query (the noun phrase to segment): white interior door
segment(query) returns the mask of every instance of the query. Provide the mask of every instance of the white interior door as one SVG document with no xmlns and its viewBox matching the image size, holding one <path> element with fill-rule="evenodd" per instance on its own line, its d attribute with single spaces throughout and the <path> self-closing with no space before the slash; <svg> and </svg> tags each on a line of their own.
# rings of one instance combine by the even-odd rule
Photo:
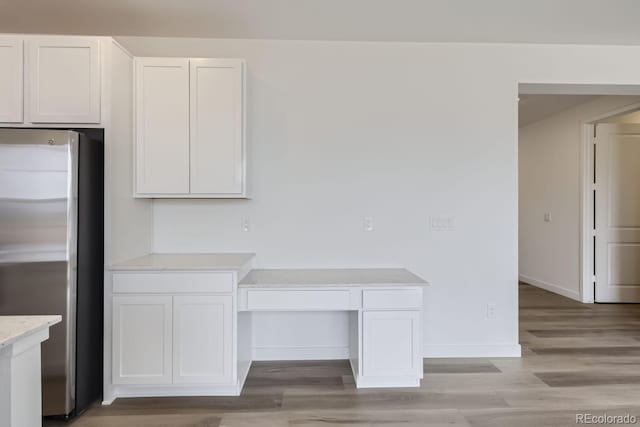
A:
<svg viewBox="0 0 640 427">
<path fill-rule="evenodd" d="M 598 124 L 595 142 L 595 264 L 596 285 L 595 294 L 595 302 L 640 302 L 640 125 L 623 124 L 625 125 Z"/>
</svg>

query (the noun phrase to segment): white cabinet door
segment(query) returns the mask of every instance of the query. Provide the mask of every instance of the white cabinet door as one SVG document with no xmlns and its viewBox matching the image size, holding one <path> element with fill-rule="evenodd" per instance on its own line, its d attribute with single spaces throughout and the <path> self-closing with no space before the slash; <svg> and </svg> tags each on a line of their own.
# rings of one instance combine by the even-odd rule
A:
<svg viewBox="0 0 640 427">
<path fill-rule="evenodd" d="M 420 322 L 421 316 L 419 311 L 369 311 L 363 313 L 363 350 L 362 354 L 363 376 L 371 377 L 398 376 L 415 376 L 419 377 L 422 369 L 422 362 L 420 345 L 421 339 L 421 331 Z"/>
<path fill-rule="evenodd" d="M 19 123 L 23 121 L 23 44 L 22 39 L 16 37 L 2 36 L 0 39 L 0 122 L 7 123 Z"/>
<path fill-rule="evenodd" d="M 190 178 L 192 194 L 203 194 L 238 197 L 244 194 L 244 91 L 244 61 L 240 59 L 192 59 L 190 64 L 191 146 Z"/>
<path fill-rule="evenodd" d="M 173 383 L 190 383 L 229 384 L 233 383 L 233 329 L 232 296 L 174 296 L 174 320 Z"/>
<path fill-rule="evenodd" d="M 189 193 L 189 60 L 172 58 L 136 58 L 136 69 L 135 110 L 136 114 L 136 194 L 141 195 L 183 195 Z"/>
<path fill-rule="evenodd" d="M 114 384 L 170 384 L 172 380 L 172 296 L 114 296 L 113 301 L 113 334 L 112 357 L 112 379 Z"/>
<path fill-rule="evenodd" d="M 100 39 L 83 37 L 34 37 L 27 40 L 28 49 L 27 56 L 28 83 L 27 88 L 29 94 L 28 113 L 27 121 L 35 123 L 100 123 Z"/>
</svg>

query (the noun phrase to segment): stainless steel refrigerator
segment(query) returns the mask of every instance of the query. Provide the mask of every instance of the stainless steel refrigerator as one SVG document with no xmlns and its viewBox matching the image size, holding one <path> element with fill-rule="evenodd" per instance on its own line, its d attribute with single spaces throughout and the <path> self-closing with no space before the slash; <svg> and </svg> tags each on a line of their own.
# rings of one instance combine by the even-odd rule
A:
<svg viewBox="0 0 640 427">
<path fill-rule="evenodd" d="M 80 412 L 101 396 L 102 374 L 103 300 L 103 218 L 104 150 L 102 130 L 88 129 L 80 131 L 62 130 L 20 129 L 0 129 L 0 315 L 34 315 L 55 314 L 62 315 L 63 321 L 51 328 L 50 337 L 42 346 L 43 412 L 45 416 L 69 416 Z"/>
</svg>

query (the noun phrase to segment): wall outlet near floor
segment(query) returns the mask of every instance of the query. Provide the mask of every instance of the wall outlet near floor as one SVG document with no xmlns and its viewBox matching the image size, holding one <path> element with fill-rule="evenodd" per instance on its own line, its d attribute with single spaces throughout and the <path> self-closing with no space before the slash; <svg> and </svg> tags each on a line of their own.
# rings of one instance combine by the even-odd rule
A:
<svg viewBox="0 0 640 427">
<path fill-rule="evenodd" d="M 244 232 L 250 232 L 251 228 L 250 217 L 243 217 L 241 220 L 241 230 Z"/>
<path fill-rule="evenodd" d="M 374 230 L 374 222 L 372 217 L 367 216 L 363 218 L 363 230 L 366 232 L 373 232 Z"/>
<path fill-rule="evenodd" d="M 488 303 L 486 307 L 486 313 L 487 319 L 491 319 L 495 318 L 496 314 L 496 305 L 492 303 Z"/>
<path fill-rule="evenodd" d="M 550 213 L 544 213 L 544 221 L 547 222 L 551 222 L 551 220 Z"/>
</svg>

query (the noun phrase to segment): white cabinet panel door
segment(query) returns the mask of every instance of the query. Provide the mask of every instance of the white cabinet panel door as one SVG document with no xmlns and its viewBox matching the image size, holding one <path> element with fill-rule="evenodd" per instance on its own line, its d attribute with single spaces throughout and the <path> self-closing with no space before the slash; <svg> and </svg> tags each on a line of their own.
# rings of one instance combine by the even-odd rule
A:
<svg viewBox="0 0 640 427">
<path fill-rule="evenodd" d="M 114 384 L 171 384 L 172 377 L 172 296 L 114 296 L 113 301 L 113 317 L 112 378 Z"/>
<path fill-rule="evenodd" d="M 232 296 L 175 296 L 174 301 L 174 337 L 173 360 L 173 383 L 222 383 L 229 384 L 233 383 L 233 331 Z"/>
<path fill-rule="evenodd" d="M 100 123 L 100 41 L 95 38 L 71 37 L 35 37 L 27 39 L 28 57 L 27 55 L 29 104 L 27 120 L 34 123 Z"/>
<path fill-rule="evenodd" d="M 420 344 L 421 340 L 420 336 L 421 332 L 420 322 L 421 316 L 419 311 L 371 311 L 363 313 L 363 347 L 362 354 L 363 376 L 373 377 L 421 375 L 422 364 Z"/>
<path fill-rule="evenodd" d="M 190 64 L 191 82 L 190 92 L 191 114 L 191 174 L 191 194 L 203 194 L 241 196 L 244 192 L 244 157 L 243 152 L 244 114 L 243 109 L 244 61 L 237 59 L 192 59 Z"/>
<path fill-rule="evenodd" d="M 172 58 L 137 58 L 136 63 L 136 87 L 135 91 L 136 131 L 136 193 L 142 195 L 165 194 L 185 195 L 189 193 L 189 60 Z"/>
<path fill-rule="evenodd" d="M 627 124 L 617 125 L 598 124 L 595 149 L 596 161 L 595 169 L 596 187 L 595 195 L 596 205 L 595 267 L 596 282 L 595 302 L 640 303 L 640 125 Z"/>
<path fill-rule="evenodd" d="M 19 123 L 23 121 L 23 44 L 22 39 L 16 37 L 2 36 L 0 39 L 0 122 L 9 123 Z"/>
</svg>

